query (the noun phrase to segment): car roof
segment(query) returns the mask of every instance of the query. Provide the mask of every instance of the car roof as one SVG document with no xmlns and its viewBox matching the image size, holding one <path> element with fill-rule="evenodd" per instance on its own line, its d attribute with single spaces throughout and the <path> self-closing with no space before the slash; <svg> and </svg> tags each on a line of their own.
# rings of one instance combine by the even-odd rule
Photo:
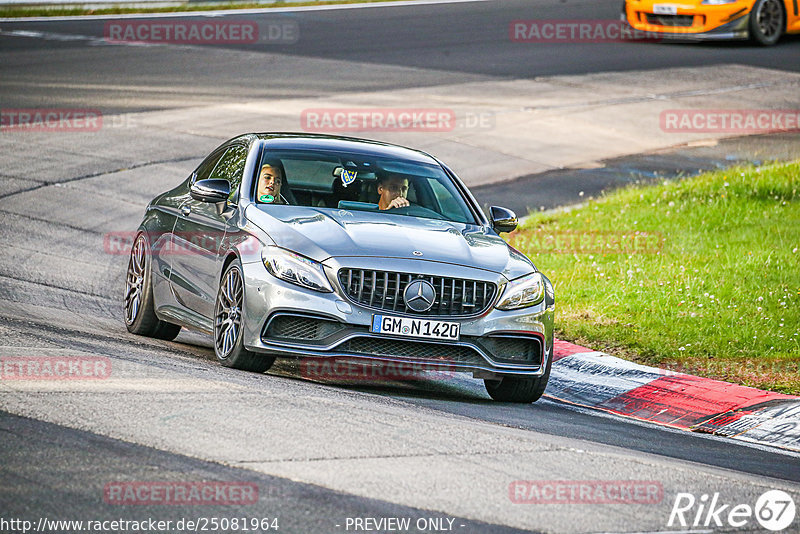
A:
<svg viewBox="0 0 800 534">
<path fill-rule="evenodd" d="M 377 157 L 385 157 L 430 164 L 439 165 L 438 161 L 430 155 L 420 151 L 388 143 L 372 140 L 349 137 L 317 134 L 281 133 L 257 133 L 255 134 L 247 134 L 241 137 L 257 138 L 265 142 L 265 147 L 272 150 L 289 149 L 312 150 L 357 153 L 363 155 Z"/>
</svg>

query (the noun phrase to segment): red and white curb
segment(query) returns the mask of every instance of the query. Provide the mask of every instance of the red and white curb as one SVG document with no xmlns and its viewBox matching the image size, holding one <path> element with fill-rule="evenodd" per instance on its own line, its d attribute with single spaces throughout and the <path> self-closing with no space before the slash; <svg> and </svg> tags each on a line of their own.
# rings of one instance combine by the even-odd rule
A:
<svg viewBox="0 0 800 534">
<path fill-rule="evenodd" d="M 800 451 L 800 397 L 771 392 L 724 382 L 641 365 L 557 339 L 554 344 L 554 360 L 546 392 L 546 396 L 565 402 L 670 427 L 699 432 L 703 432 L 796 451 Z"/>
</svg>

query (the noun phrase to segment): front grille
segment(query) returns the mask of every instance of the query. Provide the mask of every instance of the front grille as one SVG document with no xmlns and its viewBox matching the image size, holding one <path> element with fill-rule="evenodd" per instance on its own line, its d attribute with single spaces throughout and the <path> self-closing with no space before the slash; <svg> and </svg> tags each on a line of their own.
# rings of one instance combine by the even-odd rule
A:
<svg viewBox="0 0 800 534">
<path fill-rule="evenodd" d="M 485 360 L 473 349 L 467 346 L 411 341 L 406 341 L 377 338 L 360 337 L 349 340 L 336 349 L 344 352 L 374 356 L 394 357 L 430 361 L 437 361 L 443 363 L 485 364 Z"/>
<path fill-rule="evenodd" d="M 664 15 L 647 13 L 646 15 L 648 24 L 670 27 L 690 27 L 693 25 L 694 17 L 693 15 Z"/>
<path fill-rule="evenodd" d="M 532 337 L 489 337 L 481 339 L 480 343 L 494 360 L 502 361 L 541 364 L 542 348 L 541 342 L 538 338 Z"/>
<path fill-rule="evenodd" d="M 288 340 L 309 341 L 316 341 L 324 339 L 348 327 L 338 322 L 310 317 L 289 315 L 277 315 L 269 324 L 266 333 L 266 337 Z"/>
<path fill-rule="evenodd" d="M 373 308 L 405 313 L 416 313 L 406 308 L 403 294 L 406 287 L 412 280 L 421 278 L 431 283 L 437 292 L 433 307 L 423 314 L 441 316 L 456 316 L 475 315 L 484 312 L 493 302 L 496 292 L 496 285 L 490 282 L 435 276 L 422 276 L 405 273 L 356 269 L 341 269 L 338 274 L 340 283 L 347 296 L 356 303 Z"/>
</svg>

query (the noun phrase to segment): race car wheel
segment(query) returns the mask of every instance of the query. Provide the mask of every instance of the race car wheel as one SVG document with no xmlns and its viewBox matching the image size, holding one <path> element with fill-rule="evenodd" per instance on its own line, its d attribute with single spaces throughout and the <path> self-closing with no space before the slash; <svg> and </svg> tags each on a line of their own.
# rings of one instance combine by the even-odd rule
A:
<svg viewBox="0 0 800 534">
<path fill-rule="evenodd" d="M 246 349 L 243 344 L 242 324 L 243 316 L 244 288 L 241 266 L 237 259 L 228 266 L 223 275 L 219 288 L 215 308 L 214 331 L 214 343 L 215 355 L 222 365 L 243 370 L 262 373 L 269 369 L 274 362 L 275 358 L 255 353 Z"/>
<path fill-rule="evenodd" d="M 148 243 L 144 234 L 138 234 L 132 248 L 127 271 L 124 305 L 126 327 L 130 333 L 166 340 L 174 339 L 180 331 L 181 327 L 161 320 L 155 315 L 151 276 L 151 261 Z"/>
<path fill-rule="evenodd" d="M 749 21 L 749 29 L 750 37 L 756 42 L 761 45 L 768 46 L 774 45 L 780 38 L 786 25 L 786 20 L 783 6 L 781 0 L 757 0 L 751 11 Z"/>
<path fill-rule="evenodd" d="M 487 392 L 494 400 L 502 402 L 527 403 L 532 403 L 538 400 L 543 394 L 545 390 L 549 379 L 552 361 L 552 348 L 551 353 L 548 358 L 545 372 L 542 376 L 530 378 L 526 377 L 505 376 L 498 380 L 485 379 L 484 381 Z"/>
</svg>

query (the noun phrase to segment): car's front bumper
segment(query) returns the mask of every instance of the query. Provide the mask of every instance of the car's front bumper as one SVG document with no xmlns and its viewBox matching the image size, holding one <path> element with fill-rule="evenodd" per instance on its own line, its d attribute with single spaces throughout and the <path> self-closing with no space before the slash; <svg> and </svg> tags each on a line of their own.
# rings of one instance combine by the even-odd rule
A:
<svg viewBox="0 0 800 534">
<path fill-rule="evenodd" d="M 654 13 L 654 4 L 661 3 L 648 0 L 628 1 L 623 4 L 621 20 L 633 30 L 647 35 L 651 38 L 694 41 L 747 39 L 749 35 L 748 24 L 749 14 L 753 4 L 752 0 L 741 0 L 731 4 L 715 6 L 711 5 L 679 5 L 674 15 L 658 15 Z"/>
<path fill-rule="evenodd" d="M 542 376 L 552 354 L 553 332 L 553 312 L 552 287 L 548 282 L 548 297 L 536 306 L 512 311 L 500 311 L 491 306 L 481 315 L 468 317 L 425 317 L 460 324 L 460 339 L 455 343 L 377 334 L 369 332 L 374 314 L 405 315 L 362 306 L 349 299 L 335 279 L 335 273 L 342 267 L 370 268 L 375 266 L 375 258 L 348 258 L 326 261 L 326 269 L 335 293 L 322 293 L 305 289 L 277 279 L 269 274 L 261 262 L 243 263 L 245 283 L 244 346 L 250 350 L 282 357 L 351 358 L 398 362 L 470 372 L 484 377 L 502 374 Z M 421 260 L 381 260 L 381 267 L 403 272 L 437 274 L 490 281 L 500 284 L 505 281 L 502 276 L 481 270 Z"/>
</svg>

